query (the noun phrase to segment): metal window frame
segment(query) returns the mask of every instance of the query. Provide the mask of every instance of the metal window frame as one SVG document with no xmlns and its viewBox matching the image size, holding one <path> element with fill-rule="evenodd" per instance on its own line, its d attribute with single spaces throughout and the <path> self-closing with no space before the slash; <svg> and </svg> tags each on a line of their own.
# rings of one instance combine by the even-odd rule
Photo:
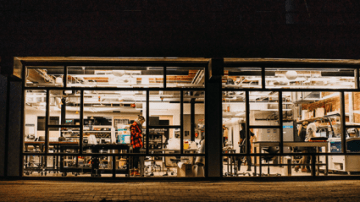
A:
<svg viewBox="0 0 360 202">
<path fill-rule="evenodd" d="M 24 177 L 23 168 L 25 156 L 33 155 L 37 155 L 42 157 L 53 156 L 61 157 L 66 156 L 92 156 L 96 157 L 107 156 L 113 158 L 112 173 L 112 178 L 125 178 L 123 177 L 116 177 L 115 163 L 114 159 L 118 156 L 140 156 L 138 157 L 152 156 L 167 157 L 165 156 L 188 157 L 206 157 L 206 153 L 196 154 L 186 154 L 183 150 L 183 122 L 184 108 L 183 95 L 184 91 L 202 91 L 206 92 L 206 80 L 204 88 L 175 88 L 167 87 L 166 75 L 167 77 L 166 68 L 167 66 L 188 67 L 202 67 L 207 74 L 208 62 L 190 62 L 186 63 L 172 62 L 62 62 L 54 61 L 34 62 L 20 61 L 22 64 L 22 78 L 23 96 L 24 100 L 22 104 L 22 127 L 25 123 L 25 96 L 27 90 L 46 90 L 46 103 L 45 136 L 45 153 L 27 152 L 23 152 L 24 145 L 23 137 L 21 141 L 22 148 L 20 162 L 21 169 L 20 170 L 20 176 Z M 83 153 L 83 142 L 84 108 L 84 90 L 111 91 L 146 91 L 146 134 L 149 134 L 149 128 L 180 128 L 180 138 L 181 144 L 180 153 L 170 154 L 150 154 L 149 149 L 149 135 L 146 135 L 146 153 L 128 153 L 124 155 L 115 154 Z M 145 88 L 120 88 L 112 87 L 108 88 L 100 87 L 102 88 L 86 87 L 67 87 L 67 81 L 68 66 L 136 66 L 163 66 L 163 87 Z M 150 91 L 177 91 L 181 93 L 180 104 L 180 125 L 160 126 L 149 126 L 149 103 Z M 80 91 L 80 125 L 49 125 L 50 111 L 50 90 L 71 90 Z M 49 127 L 73 127 L 80 128 L 80 147 L 78 153 L 48 153 L 49 143 Z M 64 66 L 63 87 L 26 87 L 25 76 L 27 70 L 27 66 Z M 207 167 L 207 164 L 205 164 L 205 171 Z M 133 179 L 128 177 L 124 177 L 128 179 Z"/>
<path fill-rule="evenodd" d="M 252 62 L 239 62 L 225 61 L 224 68 L 238 67 L 254 67 L 261 68 L 261 88 L 238 88 L 234 89 L 230 88 L 223 88 L 221 92 L 236 91 L 240 91 L 245 92 L 245 111 L 246 129 L 245 134 L 249 140 L 250 128 L 275 128 L 280 129 L 280 135 L 279 146 L 280 150 L 277 156 L 295 156 L 299 154 L 291 153 L 284 153 L 283 148 L 283 99 L 282 92 L 307 92 L 311 91 L 330 92 L 339 92 L 340 96 L 340 113 L 342 133 L 341 139 L 342 149 L 341 153 L 330 153 L 327 151 L 324 153 L 307 153 L 307 155 L 312 156 L 313 161 L 311 162 L 312 170 L 311 176 L 316 178 L 315 171 L 315 157 L 320 156 L 326 156 L 327 159 L 329 156 L 346 155 L 360 155 L 357 153 L 347 153 L 346 146 L 346 129 L 353 125 L 346 125 L 345 120 L 345 92 L 360 92 L 360 83 L 359 79 L 360 71 L 359 65 L 355 63 L 351 64 L 344 64 L 340 62 L 331 64 L 332 63 L 321 63 L 315 62 L 311 63 L 297 62 L 264 62 L 260 61 Z M 266 80 L 266 67 L 293 68 L 340 68 L 354 68 L 354 88 L 348 89 L 321 89 L 313 88 L 305 89 L 295 88 L 287 89 L 277 88 L 271 89 L 267 88 L 265 78 Z M 254 125 L 250 125 L 249 120 L 250 120 L 249 93 L 257 91 L 267 91 L 278 92 L 278 109 L 280 122 L 278 126 Z M 258 153 L 250 153 L 250 141 L 247 141 L 247 149 L 245 153 L 239 154 L 225 154 L 221 151 L 222 158 L 227 157 L 245 156 L 256 157 L 272 156 L 274 154 Z M 261 178 L 261 169 L 259 177 Z M 237 178 L 243 178 L 242 176 Z M 261 166 L 261 161 L 259 163 Z"/>
</svg>

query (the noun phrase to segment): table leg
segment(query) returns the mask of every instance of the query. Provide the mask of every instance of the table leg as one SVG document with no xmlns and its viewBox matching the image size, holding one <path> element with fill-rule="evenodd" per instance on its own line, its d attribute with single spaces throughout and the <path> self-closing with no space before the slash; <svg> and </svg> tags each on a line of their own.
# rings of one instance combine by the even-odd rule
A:
<svg viewBox="0 0 360 202">
<path fill-rule="evenodd" d="M 229 155 L 227 158 L 227 173 L 229 176 Z"/>
<path fill-rule="evenodd" d="M 232 168 L 233 170 L 232 166 L 233 156 L 230 156 L 229 160 L 230 158 L 230 173 L 229 173 L 232 177 L 233 172 Z"/>
<path fill-rule="evenodd" d="M 325 173 L 326 177 L 328 174 L 328 157 L 326 154 L 325 158 L 325 162 L 326 166 Z M 328 152 L 328 147 L 326 144 L 325 149 L 325 153 Z"/>
<path fill-rule="evenodd" d="M 257 156 L 254 156 L 254 173 L 256 177 L 257 171 L 257 165 L 256 167 L 257 161 Z M 254 147 L 254 152 L 256 155 L 257 151 L 257 147 Z"/>
<path fill-rule="evenodd" d="M 317 160 L 316 159 L 317 163 L 317 167 L 316 165 L 317 169 L 317 173 L 315 174 L 319 175 L 320 171 L 320 165 L 319 167 L 320 161 L 320 157 L 318 154 L 316 158 Z M 319 147 L 316 147 L 316 153 L 319 154 Z"/>
<path fill-rule="evenodd" d="M 259 177 L 261 177 L 262 173 L 262 159 L 260 158 L 262 158 L 260 154 L 259 159 Z M 259 148 L 259 153 L 262 154 L 262 150 L 260 145 Z"/>
</svg>

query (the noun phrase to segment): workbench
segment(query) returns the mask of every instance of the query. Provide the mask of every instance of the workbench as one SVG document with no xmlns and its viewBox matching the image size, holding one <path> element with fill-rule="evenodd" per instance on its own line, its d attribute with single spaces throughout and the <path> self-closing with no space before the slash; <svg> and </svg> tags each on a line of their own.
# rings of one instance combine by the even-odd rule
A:
<svg viewBox="0 0 360 202">
<path fill-rule="evenodd" d="M 283 144 L 284 147 L 293 147 L 291 148 L 298 147 L 305 147 L 316 148 L 316 153 L 319 153 L 319 148 L 324 147 L 325 147 L 325 151 L 328 151 L 328 143 L 326 142 L 292 142 L 284 141 Z M 255 154 L 259 153 L 263 153 L 263 147 L 279 147 L 280 142 L 253 142 L 254 148 L 254 152 Z M 325 158 L 325 164 L 320 163 L 320 158 L 318 155 L 316 159 L 317 161 L 316 165 L 318 172 L 320 166 L 325 166 L 325 170 L 324 174 L 327 175 L 328 173 L 328 159 L 326 155 Z M 259 162 L 259 164 L 257 164 L 257 158 L 254 158 L 254 173 L 256 177 L 257 173 L 257 166 L 259 166 L 259 173 L 261 177 L 262 171 L 262 162 L 260 157 Z M 297 164 L 277 164 L 275 165 L 282 166 L 288 166 L 299 165 Z M 297 155 L 301 155 L 302 156 L 306 154 L 304 153 L 296 153 Z M 275 156 L 279 154 L 277 153 L 273 154 L 269 154 Z M 319 172 L 316 173 L 319 174 Z"/>
<path fill-rule="evenodd" d="M 26 175 L 28 175 L 32 172 L 34 171 L 39 173 L 42 175 L 46 175 L 47 170 L 48 172 L 53 171 L 54 173 L 59 171 L 58 166 L 58 156 L 55 155 L 55 153 L 61 151 L 61 147 L 69 147 L 74 148 L 72 149 L 78 148 L 79 143 L 77 142 L 49 142 L 49 150 L 53 150 L 54 155 L 53 158 L 53 166 L 48 168 L 47 163 L 47 158 L 41 155 L 44 153 L 45 143 L 44 141 L 34 141 L 30 142 L 24 142 L 25 148 L 24 152 L 32 152 L 30 151 L 29 150 L 29 146 L 33 146 L 34 148 L 33 147 L 34 151 L 38 145 L 39 149 L 39 165 L 36 167 L 31 167 L 28 165 L 29 157 L 27 154 L 25 157 L 25 164 L 24 171 Z"/>
</svg>

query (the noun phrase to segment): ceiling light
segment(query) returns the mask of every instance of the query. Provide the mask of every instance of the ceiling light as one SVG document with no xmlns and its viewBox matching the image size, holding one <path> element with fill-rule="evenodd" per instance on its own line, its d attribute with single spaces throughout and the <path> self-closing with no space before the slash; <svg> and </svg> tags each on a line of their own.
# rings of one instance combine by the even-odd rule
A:
<svg viewBox="0 0 360 202">
<path fill-rule="evenodd" d="M 297 78 L 297 72 L 295 71 L 287 71 L 285 75 L 288 80 L 293 80 Z"/>
</svg>

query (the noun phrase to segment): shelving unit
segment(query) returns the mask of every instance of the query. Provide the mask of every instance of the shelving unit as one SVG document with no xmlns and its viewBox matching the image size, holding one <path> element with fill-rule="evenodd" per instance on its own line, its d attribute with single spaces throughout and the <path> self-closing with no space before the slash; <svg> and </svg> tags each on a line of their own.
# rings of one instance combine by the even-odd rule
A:
<svg viewBox="0 0 360 202">
<path fill-rule="evenodd" d="M 164 138 L 167 129 L 150 129 L 149 132 L 149 149 L 151 152 L 151 149 L 164 149 L 165 145 Z M 153 151 L 154 154 L 160 154 L 163 152 L 159 151 Z M 146 140 L 146 135 L 148 134 L 144 134 L 143 137 L 143 142 L 147 141 Z M 155 157 L 155 160 L 162 160 L 162 157 Z M 144 148 L 146 148 L 146 144 L 145 143 Z"/>
</svg>

